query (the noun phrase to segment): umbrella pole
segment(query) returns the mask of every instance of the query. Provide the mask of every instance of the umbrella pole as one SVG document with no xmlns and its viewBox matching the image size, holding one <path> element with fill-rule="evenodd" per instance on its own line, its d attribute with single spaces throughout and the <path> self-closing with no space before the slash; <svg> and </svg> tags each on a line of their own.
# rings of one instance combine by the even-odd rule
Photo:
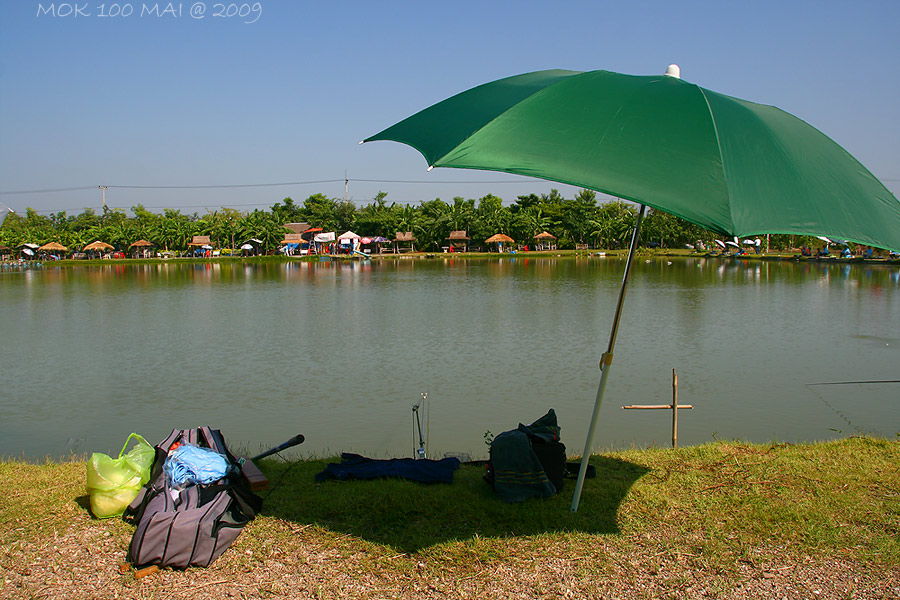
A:
<svg viewBox="0 0 900 600">
<path fill-rule="evenodd" d="M 611 365 L 616 338 L 624 302 L 625 293 L 632 264 L 640 236 L 640 230 L 646 207 L 642 204 L 637 215 L 615 313 L 607 350 L 602 356 L 600 361 L 601 377 L 586 440 L 570 511 L 577 512 L 591 453 L 593 437 Z"/>
</svg>

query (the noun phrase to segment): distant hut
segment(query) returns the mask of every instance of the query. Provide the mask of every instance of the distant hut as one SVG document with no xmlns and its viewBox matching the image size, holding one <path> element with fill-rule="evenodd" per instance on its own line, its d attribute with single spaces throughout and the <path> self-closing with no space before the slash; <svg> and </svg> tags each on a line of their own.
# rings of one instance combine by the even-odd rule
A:
<svg viewBox="0 0 900 600">
<path fill-rule="evenodd" d="M 492 236 L 485 240 L 486 243 L 491 244 L 497 244 L 497 248 L 498 252 L 502 252 L 503 250 L 502 246 L 504 243 L 509 244 L 514 243 L 514 239 L 509 236 L 504 234 L 499 233 Z"/>
<path fill-rule="evenodd" d="M 544 230 L 533 238 L 537 241 L 535 249 L 539 251 L 543 250 L 545 251 L 556 250 L 556 243 L 557 237 Z"/>
<path fill-rule="evenodd" d="M 115 247 L 107 243 L 98 240 L 87 245 L 82 249 L 83 252 L 88 253 L 92 253 L 96 254 L 98 258 L 102 258 L 103 254 L 109 250 L 111 250 Z"/>
<path fill-rule="evenodd" d="M 260 254 L 260 247 L 263 243 L 262 240 L 255 238 L 250 238 L 240 245 L 241 256 L 255 256 Z"/>
<path fill-rule="evenodd" d="M 34 258 L 36 252 L 40 246 L 36 244 L 30 243 L 23 243 L 16 248 L 17 252 L 19 252 L 22 259 L 29 260 Z"/>
<path fill-rule="evenodd" d="M 133 258 L 148 258 L 151 256 L 150 249 L 155 245 L 151 242 L 143 239 L 141 239 L 129 245 L 129 248 L 133 249 Z"/>
<path fill-rule="evenodd" d="M 50 242 L 43 245 L 38 248 L 38 251 L 47 253 L 54 252 L 59 253 L 59 256 L 55 255 L 51 255 L 52 257 L 57 258 L 63 257 L 68 250 L 68 248 L 57 242 Z"/>
<path fill-rule="evenodd" d="M 10 254 L 10 248 L 2 244 L 0 244 L 0 260 L 9 260 L 11 255 Z"/>
<path fill-rule="evenodd" d="M 414 243 L 416 239 L 411 231 L 405 232 L 396 232 L 396 235 L 393 241 L 395 252 L 415 252 Z M 408 243 L 408 246 L 404 245 Z"/>
<path fill-rule="evenodd" d="M 286 255 L 291 256 L 289 255 L 301 254 L 301 250 L 306 240 L 305 241 L 301 233 L 290 233 L 285 235 L 284 240 L 282 240 L 282 252 Z"/>
<path fill-rule="evenodd" d="M 188 243 L 188 249 L 196 251 L 198 249 L 202 249 L 208 251 L 211 256 L 211 251 L 213 247 L 210 240 L 210 236 L 206 235 L 193 235 L 191 242 Z"/>
<path fill-rule="evenodd" d="M 304 233 L 310 229 L 310 228 L 308 223 L 288 223 L 281 226 L 287 229 L 294 233 L 300 234 Z"/>
<path fill-rule="evenodd" d="M 449 248 L 450 252 L 466 252 L 468 248 L 468 241 L 470 240 L 465 230 L 454 230 L 456 231 L 451 231 L 447 239 L 449 240 Z"/>
</svg>

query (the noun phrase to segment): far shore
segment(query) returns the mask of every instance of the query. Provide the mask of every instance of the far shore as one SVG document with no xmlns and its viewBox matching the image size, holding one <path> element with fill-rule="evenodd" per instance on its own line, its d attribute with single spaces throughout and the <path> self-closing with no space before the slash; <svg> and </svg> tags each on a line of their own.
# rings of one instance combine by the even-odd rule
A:
<svg viewBox="0 0 900 600">
<path fill-rule="evenodd" d="M 444 252 L 422 251 L 395 253 L 374 253 L 368 256 L 341 254 L 285 255 L 281 254 L 248 256 L 226 255 L 203 257 L 166 256 L 146 258 L 107 258 L 39 260 L 21 262 L 5 260 L 4 265 L 23 265 L 36 264 L 62 266 L 89 266 L 119 264 L 156 264 L 168 262 L 183 263 L 250 262 L 315 262 L 324 260 L 350 261 L 428 259 L 502 259 L 564 257 L 573 258 L 606 258 L 627 259 L 628 249 L 605 250 L 599 249 L 577 250 L 567 250 L 496 252 Z M 854 264 L 900 266 L 900 259 L 855 257 L 843 258 L 837 256 L 819 257 L 802 256 L 798 253 L 786 252 L 731 254 L 722 254 L 676 249 L 657 249 L 640 248 L 636 254 L 643 258 L 702 258 L 746 262 L 769 261 L 789 261 L 828 264 Z"/>
</svg>

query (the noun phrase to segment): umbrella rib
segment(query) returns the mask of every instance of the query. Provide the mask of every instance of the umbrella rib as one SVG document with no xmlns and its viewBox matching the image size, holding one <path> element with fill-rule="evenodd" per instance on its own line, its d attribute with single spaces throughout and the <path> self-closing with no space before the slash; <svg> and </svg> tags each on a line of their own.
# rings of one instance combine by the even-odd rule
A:
<svg viewBox="0 0 900 600">
<path fill-rule="evenodd" d="M 716 116 L 710 105 L 709 100 L 705 92 L 704 88 L 695 85 L 695 87 L 700 93 L 703 99 L 708 112 L 715 136 L 716 145 L 719 161 L 721 165 L 726 193 L 728 195 L 730 204 L 730 194 L 728 194 L 729 184 L 729 175 L 722 151 L 722 146 Z M 731 225 L 731 231 L 726 232 L 736 236 L 736 225 L 734 221 L 734 214 L 732 210 L 729 210 L 729 218 Z"/>
</svg>

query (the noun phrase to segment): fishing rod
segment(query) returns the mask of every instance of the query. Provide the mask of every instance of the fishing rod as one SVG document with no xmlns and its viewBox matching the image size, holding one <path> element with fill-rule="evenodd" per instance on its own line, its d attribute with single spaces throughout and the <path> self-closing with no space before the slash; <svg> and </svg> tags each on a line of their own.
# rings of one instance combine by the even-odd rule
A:
<svg viewBox="0 0 900 600">
<path fill-rule="evenodd" d="M 809 386 L 820 385 L 837 385 L 860 384 L 875 384 L 896 383 L 900 383 L 900 380 L 863 380 L 859 381 L 849 381 L 827 382 L 810 383 Z"/>
<path fill-rule="evenodd" d="M 424 404 L 428 396 L 427 392 L 421 393 L 422 399 L 411 408 L 414 416 L 414 423 L 418 432 L 418 447 L 415 452 L 416 454 L 416 459 L 427 459 L 426 446 L 424 437 L 422 424 L 419 412 L 420 407 Z"/>
<path fill-rule="evenodd" d="M 250 461 L 256 461 L 304 442 L 305 438 L 302 434 L 297 434 L 297 435 L 282 443 L 251 458 Z"/>
</svg>

